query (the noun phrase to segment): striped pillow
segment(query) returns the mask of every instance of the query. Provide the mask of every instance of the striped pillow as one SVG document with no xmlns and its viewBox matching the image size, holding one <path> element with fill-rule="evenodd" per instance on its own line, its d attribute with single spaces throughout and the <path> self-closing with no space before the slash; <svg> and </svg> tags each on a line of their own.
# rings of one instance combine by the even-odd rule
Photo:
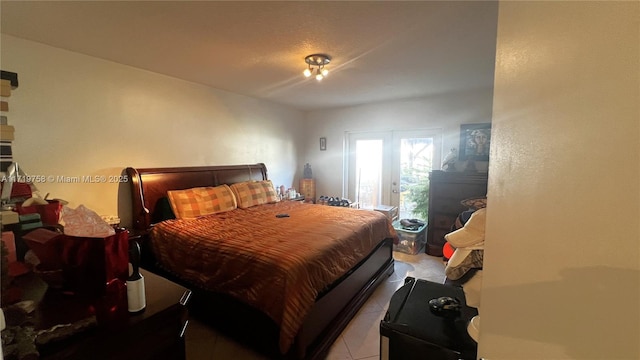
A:
<svg viewBox="0 0 640 360">
<path fill-rule="evenodd" d="M 167 192 L 170 204 L 177 219 L 194 218 L 201 216 L 228 211 L 237 208 L 237 204 L 232 191 L 227 184 L 215 187 L 202 187 L 183 190 L 172 190 Z"/>
<path fill-rule="evenodd" d="M 274 203 L 279 201 L 272 183 L 270 180 L 264 180 L 262 181 L 250 181 L 232 184 L 231 188 L 236 197 L 238 207 L 243 209 L 258 205 L 270 203 Z"/>
</svg>

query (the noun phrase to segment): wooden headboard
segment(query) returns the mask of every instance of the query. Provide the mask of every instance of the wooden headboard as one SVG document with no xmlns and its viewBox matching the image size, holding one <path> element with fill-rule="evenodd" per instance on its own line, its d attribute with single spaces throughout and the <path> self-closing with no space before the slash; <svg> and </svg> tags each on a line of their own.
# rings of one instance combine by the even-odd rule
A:
<svg viewBox="0 0 640 360">
<path fill-rule="evenodd" d="M 181 190 L 196 187 L 226 185 L 251 180 L 267 180 L 267 170 L 264 163 L 257 164 L 192 167 L 155 168 L 126 168 L 126 173 L 130 179 L 132 202 L 132 211 L 133 229 L 137 231 L 147 231 L 152 224 L 161 220 L 159 200 L 167 196 L 167 190 Z"/>
</svg>

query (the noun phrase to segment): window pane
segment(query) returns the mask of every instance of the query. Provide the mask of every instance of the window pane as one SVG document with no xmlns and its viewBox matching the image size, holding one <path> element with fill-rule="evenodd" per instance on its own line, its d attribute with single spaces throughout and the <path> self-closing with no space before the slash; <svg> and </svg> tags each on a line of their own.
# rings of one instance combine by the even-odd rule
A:
<svg viewBox="0 0 640 360">
<path fill-rule="evenodd" d="M 375 140 L 356 140 L 356 197 L 355 201 L 359 204 L 360 208 L 372 208 L 378 205 L 381 198 L 382 182 L 383 140 L 379 139 Z"/>
<path fill-rule="evenodd" d="M 423 220 L 427 220 L 428 202 L 428 192 L 429 186 L 428 175 L 432 168 L 433 150 L 433 138 L 405 138 L 401 139 L 400 164 L 401 168 L 400 185 L 400 202 L 399 206 L 400 218 L 418 218 Z"/>
</svg>

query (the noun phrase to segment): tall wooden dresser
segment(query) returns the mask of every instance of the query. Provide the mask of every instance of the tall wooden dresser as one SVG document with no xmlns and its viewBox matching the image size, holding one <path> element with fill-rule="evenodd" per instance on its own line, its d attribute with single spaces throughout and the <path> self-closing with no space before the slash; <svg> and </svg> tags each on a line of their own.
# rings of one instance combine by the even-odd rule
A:
<svg viewBox="0 0 640 360">
<path fill-rule="evenodd" d="M 488 174 L 477 172 L 449 172 L 438 170 L 430 172 L 429 204 L 426 253 L 435 256 L 442 256 L 442 248 L 445 243 L 444 235 L 451 231 L 451 228 L 458 214 L 467 209 L 459 202 L 465 199 L 475 197 L 481 197 L 486 196 Z"/>
</svg>

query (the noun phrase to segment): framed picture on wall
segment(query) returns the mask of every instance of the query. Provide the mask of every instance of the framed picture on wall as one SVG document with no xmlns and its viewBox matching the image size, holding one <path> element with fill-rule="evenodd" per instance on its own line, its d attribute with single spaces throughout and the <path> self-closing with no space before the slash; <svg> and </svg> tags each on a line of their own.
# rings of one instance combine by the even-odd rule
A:
<svg viewBox="0 0 640 360">
<path fill-rule="evenodd" d="M 460 134 L 460 147 L 459 160 L 489 161 L 489 151 L 491 139 L 491 123 L 479 123 L 477 124 L 462 124 Z"/>
</svg>

